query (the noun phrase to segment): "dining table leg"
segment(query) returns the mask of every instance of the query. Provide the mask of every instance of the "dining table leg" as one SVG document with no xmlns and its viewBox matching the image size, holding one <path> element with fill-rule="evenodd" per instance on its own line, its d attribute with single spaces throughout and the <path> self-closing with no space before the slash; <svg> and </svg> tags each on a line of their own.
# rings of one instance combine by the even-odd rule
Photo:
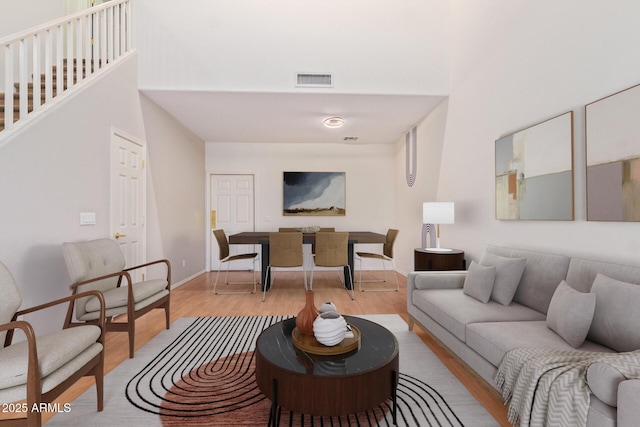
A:
<svg viewBox="0 0 640 427">
<path fill-rule="evenodd" d="M 348 263 L 350 268 L 344 267 L 345 286 L 350 290 L 354 289 L 354 242 L 348 241 Z M 345 280 L 348 276 L 349 280 Z"/>
<path fill-rule="evenodd" d="M 261 291 L 267 290 L 268 291 L 270 287 L 270 280 L 268 268 L 270 262 L 269 253 L 269 242 L 261 242 L 261 249 L 262 252 L 261 257 L 261 276 L 262 280 L 261 287 Z"/>
</svg>

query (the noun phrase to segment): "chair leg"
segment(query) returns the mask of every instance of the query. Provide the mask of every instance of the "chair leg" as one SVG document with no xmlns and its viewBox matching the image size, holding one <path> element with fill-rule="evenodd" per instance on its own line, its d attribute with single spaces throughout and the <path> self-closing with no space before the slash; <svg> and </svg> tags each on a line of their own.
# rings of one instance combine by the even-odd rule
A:
<svg viewBox="0 0 640 427">
<path fill-rule="evenodd" d="M 217 290 L 217 285 L 219 277 L 221 270 L 222 262 L 219 266 L 218 271 L 216 275 L 216 280 L 215 280 L 213 293 L 217 295 L 240 294 L 252 294 L 256 293 L 257 285 L 255 276 L 257 257 L 254 258 L 253 275 L 253 282 L 232 282 L 234 283 L 228 281 L 228 275 L 230 264 L 232 262 L 226 262 L 225 278 L 224 279 L 226 285 L 235 284 L 249 284 L 253 283 L 253 291 L 241 291 L 219 292 Z"/>
<path fill-rule="evenodd" d="M 257 264 L 259 260 L 256 256 L 256 258 L 254 258 L 253 275 L 253 293 L 256 293 L 257 289 L 256 272 L 256 270 Z"/>
<path fill-rule="evenodd" d="M 269 279 L 269 287 L 270 289 L 273 283 L 273 272 L 271 268 L 271 266 L 267 266 L 267 276 Z M 263 289 L 263 294 L 262 301 L 265 302 L 266 298 L 267 287 L 265 282 Z"/>
<path fill-rule="evenodd" d="M 169 299 L 164 306 L 165 314 L 165 318 L 166 328 L 167 330 L 170 329 L 170 299 Z"/>
<path fill-rule="evenodd" d="M 103 349 L 100 362 L 94 369 L 94 373 L 96 386 L 97 400 L 97 412 L 103 412 L 104 398 L 104 347 Z"/>
<path fill-rule="evenodd" d="M 221 264 L 220 263 L 216 276 L 216 280 L 215 280 L 213 293 L 216 294 L 217 294 L 217 292 L 216 290 L 221 268 Z"/>
<path fill-rule="evenodd" d="M 395 268 L 395 264 L 393 258 L 388 260 L 381 260 L 383 268 L 384 274 L 384 280 L 367 280 L 363 281 L 361 277 L 362 269 L 362 261 L 361 261 L 361 266 L 359 280 L 359 288 L 361 292 L 369 291 L 374 292 L 386 292 L 399 291 L 399 284 L 396 273 Z M 391 273 L 395 279 L 395 288 L 367 289 L 362 286 L 362 282 L 387 282 L 387 271 L 385 261 L 391 263 L 392 268 Z"/>
<path fill-rule="evenodd" d="M 134 358 L 134 353 L 135 325 L 135 318 L 130 318 L 128 317 L 127 321 L 128 325 L 129 345 L 129 356 L 130 358 Z"/>
</svg>

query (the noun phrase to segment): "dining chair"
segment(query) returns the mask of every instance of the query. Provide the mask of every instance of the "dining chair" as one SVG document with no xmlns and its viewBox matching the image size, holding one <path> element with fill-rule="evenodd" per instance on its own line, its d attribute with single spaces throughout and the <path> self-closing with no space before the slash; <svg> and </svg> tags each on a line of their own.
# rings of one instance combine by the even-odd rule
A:
<svg viewBox="0 0 640 427">
<path fill-rule="evenodd" d="M 101 293 L 95 290 L 59 299 L 27 309 L 19 310 L 22 300 L 18 286 L 7 267 L 0 262 L 0 377 L 0 401 L 3 407 L 12 402 L 17 402 L 17 408 L 26 408 L 23 418 L 0 421 L 0 425 L 39 427 L 42 423 L 41 410 L 31 410 L 52 402 L 84 376 L 93 376 L 95 380 L 98 412 L 103 411 L 104 345 L 104 323 L 105 303 Z M 65 325 L 62 329 L 54 330 L 47 334 L 36 334 L 31 324 L 21 318 L 26 315 L 83 298 L 97 298 L 100 315 L 92 325 Z M 20 330 L 26 338 L 13 343 L 14 330 Z M 48 318 L 51 325 L 55 325 L 54 310 L 49 310 Z"/>
<path fill-rule="evenodd" d="M 104 297 L 106 308 L 106 331 L 127 332 L 129 340 L 129 357 L 134 358 L 135 320 L 153 309 L 164 309 L 166 329 L 170 329 L 170 309 L 171 265 L 166 258 L 126 268 L 126 261 L 119 245 L 115 240 L 103 238 L 88 241 L 74 242 L 66 242 L 61 245 L 68 273 L 72 281 L 72 295 L 89 290 L 99 290 Z M 85 323 L 94 322 L 101 317 L 97 298 L 82 298 L 76 300 L 69 307 L 65 321 L 65 325 L 71 324 L 74 313 L 77 321 Z M 161 271 L 164 277 L 133 282 L 132 273 L 147 267 L 153 267 Z"/>
<path fill-rule="evenodd" d="M 351 280 L 351 269 L 348 263 L 348 246 L 349 232 L 317 232 L 315 238 L 315 253 L 313 257 L 310 282 L 310 289 L 313 289 L 313 278 L 315 267 L 341 267 L 340 277 L 342 283 L 349 292 L 345 279 L 345 267 L 347 268 L 348 274 L 348 279 Z M 350 294 L 352 300 L 356 298 L 354 292 L 353 285 Z"/>
<path fill-rule="evenodd" d="M 384 244 L 382 253 L 364 252 L 356 252 L 356 260 L 360 261 L 359 281 L 358 279 L 360 292 L 369 291 L 399 291 L 399 285 L 395 269 L 393 249 L 396 238 L 399 232 L 397 229 L 389 229 L 386 235 L 386 240 Z M 382 264 L 384 272 L 384 280 L 362 280 L 362 263 L 363 259 L 373 259 L 380 260 Z M 391 270 L 395 280 L 395 287 L 391 288 L 373 288 L 365 289 L 362 285 L 362 283 L 383 282 L 387 282 L 387 271 L 386 266 L 389 262 L 391 265 Z"/>
<path fill-rule="evenodd" d="M 304 279 L 304 286 L 307 290 L 307 276 L 303 254 L 303 237 L 301 232 L 273 232 L 269 234 L 269 264 L 267 267 L 267 272 L 269 279 L 270 288 L 273 284 L 274 279 L 273 268 L 293 268 L 302 267 Z M 263 303 L 266 298 L 267 286 L 263 286 Z"/>
<path fill-rule="evenodd" d="M 214 294 L 251 294 L 255 293 L 257 288 L 256 273 L 256 264 L 259 260 L 259 254 L 255 252 L 230 255 L 229 244 L 227 236 L 223 229 L 217 229 L 212 231 L 219 247 L 219 264 L 213 291 Z M 253 282 L 229 282 L 227 279 L 229 268 L 232 262 L 250 260 L 253 260 Z M 218 278 L 223 264 L 226 264 L 225 281 L 225 285 L 246 284 L 253 283 L 253 290 L 245 291 L 230 291 L 218 292 L 217 289 Z"/>
<path fill-rule="evenodd" d="M 335 232 L 335 228 L 333 227 L 322 227 L 316 232 Z M 313 265 L 313 257 L 315 253 L 315 243 L 312 243 L 311 246 L 311 251 L 310 256 L 311 260 L 310 264 Z"/>
</svg>

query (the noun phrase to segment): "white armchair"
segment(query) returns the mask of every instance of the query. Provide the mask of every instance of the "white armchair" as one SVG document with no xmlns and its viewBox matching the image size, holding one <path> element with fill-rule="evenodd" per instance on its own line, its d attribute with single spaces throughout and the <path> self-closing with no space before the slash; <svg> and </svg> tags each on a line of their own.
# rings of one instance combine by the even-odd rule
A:
<svg viewBox="0 0 640 427">
<path fill-rule="evenodd" d="M 5 420 L 0 420 L 0 424 L 21 425 L 32 427 L 40 426 L 42 422 L 40 411 L 31 411 L 35 404 L 38 409 L 41 403 L 51 403 L 71 385 L 84 376 L 94 376 L 97 390 L 97 409 L 102 412 L 103 406 L 104 343 L 104 301 L 101 294 L 96 291 L 88 292 L 57 300 L 28 309 L 18 310 L 22 302 L 21 295 L 13 277 L 4 264 L 0 262 L 0 342 L 4 343 L 0 350 L 0 404 L 7 408 L 16 407 L 21 409 L 15 415 L 27 415 Z M 93 324 L 73 327 L 66 327 L 60 331 L 37 336 L 32 326 L 24 320 L 17 320 L 21 316 L 61 304 L 67 304 L 78 298 L 96 298 L 101 315 Z M 15 329 L 22 330 L 26 337 L 25 341 L 11 343 Z M 19 401 L 17 405 L 3 405 Z"/>
<path fill-rule="evenodd" d="M 129 357 L 134 358 L 135 320 L 139 317 L 156 308 L 165 310 L 166 329 L 170 329 L 170 287 L 171 267 L 169 261 L 165 259 L 155 261 L 136 266 L 125 268 L 125 259 L 119 246 L 115 241 L 107 238 L 73 243 L 63 243 L 62 247 L 67 269 L 73 283 L 71 287 L 74 295 L 82 291 L 97 290 L 103 294 L 106 307 L 106 321 L 105 325 L 106 331 L 128 332 L 129 340 Z M 73 324 L 73 310 L 77 321 L 84 323 L 94 321 L 100 317 L 96 298 L 82 298 L 76 300 L 74 305 L 69 307 L 65 324 L 69 325 Z M 130 271 L 158 264 L 164 265 L 167 277 L 133 283 Z M 117 322 L 115 317 L 126 314 L 126 320 Z"/>
</svg>

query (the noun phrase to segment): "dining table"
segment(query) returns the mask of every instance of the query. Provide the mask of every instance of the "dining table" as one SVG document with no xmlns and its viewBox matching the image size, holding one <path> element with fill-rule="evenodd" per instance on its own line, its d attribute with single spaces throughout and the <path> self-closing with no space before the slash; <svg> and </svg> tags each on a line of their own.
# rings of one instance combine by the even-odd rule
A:
<svg viewBox="0 0 640 427">
<path fill-rule="evenodd" d="M 241 232 L 229 235 L 228 240 L 230 245 L 261 245 L 262 250 L 261 259 L 261 282 L 262 290 L 269 289 L 270 283 L 268 274 L 269 258 L 269 237 L 270 231 L 253 231 L 249 232 Z M 349 231 L 348 244 L 348 264 L 350 268 L 344 267 L 344 277 L 350 279 L 345 281 L 345 285 L 348 290 L 354 290 L 354 244 L 385 244 L 387 235 L 368 231 Z M 303 244 L 315 244 L 316 232 L 303 232 Z"/>
</svg>

